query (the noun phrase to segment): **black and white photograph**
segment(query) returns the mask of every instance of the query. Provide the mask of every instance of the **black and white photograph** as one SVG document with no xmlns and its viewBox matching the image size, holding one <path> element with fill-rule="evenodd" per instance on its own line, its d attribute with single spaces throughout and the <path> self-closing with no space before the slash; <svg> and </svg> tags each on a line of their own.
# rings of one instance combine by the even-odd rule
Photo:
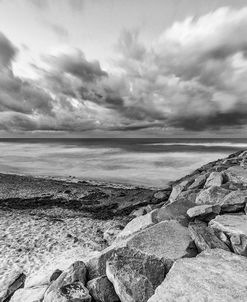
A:
<svg viewBox="0 0 247 302">
<path fill-rule="evenodd" d="M 0 302 L 247 302 L 247 0 L 0 0 Z"/>
</svg>

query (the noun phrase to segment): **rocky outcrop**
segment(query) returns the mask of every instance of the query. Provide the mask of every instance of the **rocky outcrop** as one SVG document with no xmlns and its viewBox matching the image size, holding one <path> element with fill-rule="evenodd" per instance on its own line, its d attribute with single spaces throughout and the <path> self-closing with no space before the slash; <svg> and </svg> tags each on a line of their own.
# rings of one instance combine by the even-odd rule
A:
<svg viewBox="0 0 247 302">
<path fill-rule="evenodd" d="M 212 186 L 221 186 L 223 182 L 223 176 L 221 172 L 212 172 L 208 177 L 205 184 L 204 188 L 208 188 Z"/>
<path fill-rule="evenodd" d="M 222 208 L 218 205 L 200 205 L 191 208 L 187 211 L 187 215 L 191 218 L 195 218 L 195 217 L 199 218 L 203 220 L 206 220 L 216 216 L 216 215 L 220 213 L 221 209 Z"/>
<path fill-rule="evenodd" d="M 219 302 L 223 301 L 234 302 L 246 302 L 247 284 L 247 258 L 219 249 L 214 249 L 212 250 L 208 250 L 198 255 L 197 257 L 188 259 L 181 259 L 175 262 L 173 266 L 163 282 L 156 290 L 154 295 L 147 302 L 182 302 L 186 301 L 195 302 Z"/>
<path fill-rule="evenodd" d="M 208 188 L 201 191 L 197 196 L 195 201 L 197 205 L 208 204 L 219 204 L 226 195 L 230 193 L 230 191 L 221 187 L 217 186 L 212 186 Z"/>
<path fill-rule="evenodd" d="M 15 291 L 24 286 L 24 283 L 26 278 L 25 274 L 20 271 L 21 270 L 16 269 L 16 270 L 11 271 L 5 278 L 1 280 L 0 285 L 0 302 L 7 302 L 10 297 L 12 296 Z"/>
<path fill-rule="evenodd" d="M 109 279 L 113 284 L 117 294 L 121 301 L 129 302 L 138 301 L 147 301 L 154 293 L 155 288 L 160 285 L 163 280 L 165 276 L 165 270 L 163 262 L 159 258 L 159 257 L 137 251 L 134 249 L 124 248 L 120 248 L 115 250 L 114 254 L 111 259 L 107 263 L 107 267 L 106 272 Z"/>
<path fill-rule="evenodd" d="M 44 285 L 42 286 L 32 287 L 30 288 L 20 289 L 14 293 L 13 297 L 11 298 L 11 302 L 42 302 L 44 298 L 45 293 L 48 287 L 48 285 Z"/>
</svg>

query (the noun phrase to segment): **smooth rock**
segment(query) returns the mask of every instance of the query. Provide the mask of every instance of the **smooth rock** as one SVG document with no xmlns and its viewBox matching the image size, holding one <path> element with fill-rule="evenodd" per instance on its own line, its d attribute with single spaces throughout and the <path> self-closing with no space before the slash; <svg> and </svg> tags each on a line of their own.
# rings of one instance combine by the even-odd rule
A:
<svg viewBox="0 0 247 302">
<path fill-rule="evenodd" d="M 210 221 L 209 226 L 218 232 L 226 235 L 226 237 L 230 238 L 230 241 L 233 249 L 236 254 L 241 254 L 239 255 L 247 256 L 247 215 L 241 214 L 235 214 L 229 215 L 231 214 L 224 214 L 226 215 L 221 215 Z"/>
<path fill-rule="evenodd" d="M 26 277 L 19 269 L 14 269 L 14 270 L 8 273 L 0 282 L 0 302 L 4 302 L 6 300 L 18 289 L 22 288 L 24 285 L 24 284 Z"/>
<path fill-rule="evenodd" d="M 198 221 L 194 223 L 190 223 L 188 228 L 191 236 L 200 252 L 204 250 L 209 249 L 220 248 L 225 250 L 230 251 L 229 247 L 222 241 L 219 239 L 212 228 L 208 227 L 206 223 Z"/>
<path fill-rule="evenodd" d="M 198 189 L 198 188 L 200 189 L 205 183 L 208 176 L 208 173 L 204 173 L 206 174 L 199 175 L 195 180 L 189 187 L 188 189 L 192 190 L 193 189 Z"/>
<path fill-rule="evenodd" d="M 157 259 L 157 257 L 139 252 L 134 249 L 122 248 L 116 250 L 114 256 L 107 262 L 107 266 L 106 270 L 107 276 L 114 286 L 115 290 L 121 301 L 128 302 L 136 302 L 147 301 L 153 294 L 156 287 L 161 284 L 165 276 L 165 269 L 163 264 L 161 260 Z"/>
<path fill-rule="evenodd" d="M 212 250 L 207 250 L 198 255 L 197 257 L 188 259 L 181 259 L 175 262 L 173 266 L 163 282 L 156 290 L 154 295 L 147 302 L 231 302 L 246 302 L 247 286 L 247 258 L 219 249 L 214 249 Z"/>
<path fill-rule="evenodd" d="M 113 226 L 109 228 L 104 232 L 103 237 L 106 242 L 110 245 L 111 245 L 114 240 L 115 240 L 117 236 L 124 228 L 124 226 L 122 225 L 117 225 Z"/>
<path fill-rule="evenodd" d="M 42 285 L 44 286 L 27 288 L 17 290 L 12 297 L 10 301 L 11 302 L 42 302 L 46 291 L 48 287 L 48 285 Z"/>
<path fill-rule="evenodd" d="M 89 291 L 90 294 L 96 302 L 118 302 L 119 298 L 116 293 L 112 283 L 111 283 L 107 277 L 108 276 L 103 276 L 93 279 L 87 283 L 87 287 Z"/>
<path fill-rule="evenodd" d="M 206 182 L 204 188 L 208 188 L 212 186 L 221 186 L 223 182 L 223 178 L 222 173 L 218 172 L 212 172 L 208 177 Z"/>
<path fill-rule="evenodd" d="M 200 205 L 205 204 L 220 204 L 226 195 L 230 193 L 230 191 L 220 187 L 216 186 L 212 186 L 208 188 L 201 191 L 197 196 L 195 203 Z"/>
<path fill-rule="evenodd" d="M 191 218 L 197 217 L 200 216 L 202 218 L 209 215 L 214 214 L 216 215 L 220 213 L 221 207 L 218 205 L 199 205 L 192 208 L 191 208 L 187 211 L 187 215 Z"/>
<path fill-rule="evenodd" d="M 247 198 L 247 191 L 245 190 L 236 190 L 238 191 L 233 191 L 224 197 L 224 198 L 220 204 L 223 212 L 234 212 L 238 211 L 243 210 L 246 204 Z"/>
<path fill-rule="evenodd" d="M 176 260 L 183 257 L 192 257 L 196 255 L 197 251 L 192 239 L 187 228 L 181 225 L 178 221 L 171 220 L 161 222 L 138 233 L 127 241 L 127 245 L 129 248 L 133 248 L 140 251 L 145 254 L 152 255 L 160 259 L 163 259 L 164 263 L 168 263 L 167 269 L 168 271 L 171 263 Z"/>
</svg>

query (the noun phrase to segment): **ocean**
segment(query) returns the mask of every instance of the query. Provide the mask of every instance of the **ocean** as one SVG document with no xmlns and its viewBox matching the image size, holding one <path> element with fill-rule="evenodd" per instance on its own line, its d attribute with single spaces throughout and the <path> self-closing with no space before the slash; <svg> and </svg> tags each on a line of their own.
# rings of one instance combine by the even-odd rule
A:
<svg viewBox="0 0 247 302">
<path fill-rule="evenodd" d="M 161 188 L 170 181 L 175 180 L 187 174 L 206 163 L 219 159 L 239 150 L 247 149 L 247 139 L 188 139 L 146 138 L 104 139 L 61 138 L 57 139 L 52 138 L 46 139 L 13 139 L 2 138 L 0 141 L 0 172 L 5 173 L 11 173 L 40 176 L 69 177 L 74 177 L 85 180 L 92 180 L 102 182 L 107 182 Z"/>
</svg>

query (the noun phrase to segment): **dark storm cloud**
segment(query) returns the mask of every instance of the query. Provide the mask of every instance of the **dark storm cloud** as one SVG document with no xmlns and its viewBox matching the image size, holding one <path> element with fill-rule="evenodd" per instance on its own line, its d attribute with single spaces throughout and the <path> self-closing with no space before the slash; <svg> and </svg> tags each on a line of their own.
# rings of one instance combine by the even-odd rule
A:
<svg viewBox="0 0 247 302">
<path fill-rule="evenodd" d="M 15 56 L 17 52 L 17 50 L 14 46 L 7 38 L 4 34 L 0 32 L 0 68 L 3 67 L 8 67 L 11 63 Z"/>
</svg>

